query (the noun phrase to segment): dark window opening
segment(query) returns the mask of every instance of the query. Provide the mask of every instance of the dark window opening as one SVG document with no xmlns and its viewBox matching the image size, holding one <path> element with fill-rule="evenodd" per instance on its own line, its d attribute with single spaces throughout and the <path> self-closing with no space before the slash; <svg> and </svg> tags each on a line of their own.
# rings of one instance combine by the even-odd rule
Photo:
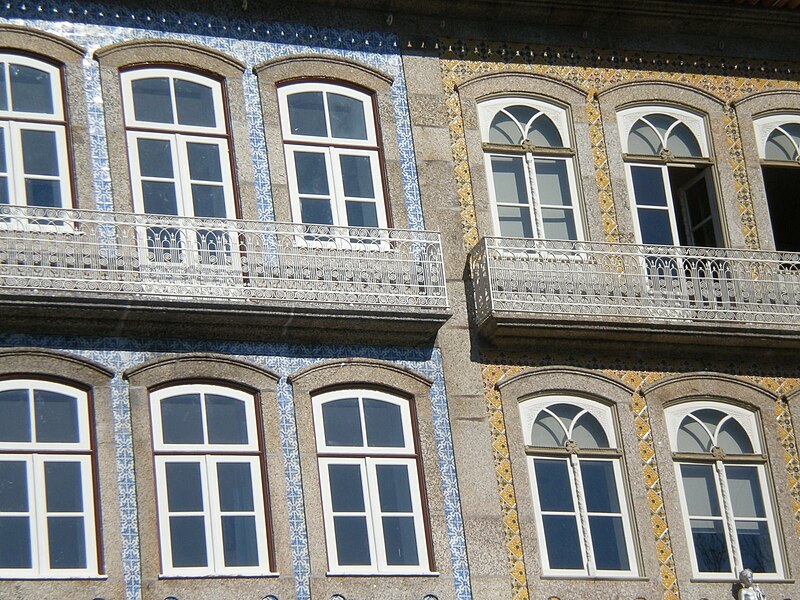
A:
<svg viewBox="0 0 800 600">
<path fill-rule="evenodd" d="M 800 252 L 800 231 L 797 227 L 800 223 L 800 199 L 797 194 L 800 189 L 800 169 L 792 167 L 765 166 L 762 168 L 775 247 L 778 251 L 793 252 Z"/>
</svg>

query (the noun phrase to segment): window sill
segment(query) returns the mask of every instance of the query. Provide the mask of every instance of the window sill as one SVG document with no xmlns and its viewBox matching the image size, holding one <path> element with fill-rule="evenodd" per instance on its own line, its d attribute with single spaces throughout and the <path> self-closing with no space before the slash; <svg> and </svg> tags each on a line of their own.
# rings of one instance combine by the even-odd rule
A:
<svg viewBox="0 0 800 600">
<path fill-rule="evenodd" d="M 647 582 L 652 580 L 648 577 L 642 577 L 630 575 L 625 575 L 617 577 L 604 575 L 605 576 L 582 576 L 576 575 L 572 576 L 568 575 L 541 575 L 539 579 L 546 580 L 579 581 L 598 582 L 605 582 L 612 581 L 617 582 L 621 581 L 640 582 Z"/>
<path fill-rule="evenodd" d="M 158 577 L 159 580 L 175 580 L 198 579 L 206 580 L 211 579 L 231 579 L 254 578 L 276 578 L 280 576 L 279 572 L 264 572 L 266 573 L 252 574 L 160 574 Z"/>
<path fill-rule="evenodd" d="M 692 583 L 724 583 L 729 584 L 734 583 L 738 583 L 739 579 L 735 577 L 723 578 L 703 578 L 693 577 L 688 580 Z M 753 582 L 758 585 L 765 584 L 795 584 L 797 580 L 791 579 L 785 579 L 781 578 L 775 579 L 770 578 L 768 579 L 758 578 Z"/>
<path fill-rule="evenodd" d="M 69 575 L 61 576 L 49 574 L 40 576 L 35 576 L 31 575 L 27 576 L 22 575 L 18 576 L 8 576 L 0 574 L 0 581 L 103 581 L 108 580 L 108 575 Z"/>
<path fill-rule="evenodd" d="M 394 572 L 390 573 L 374 572 L 343 572 L 327 571 L 325 576 L 332 577 L 404 577 L 438 577 L 440 572 Z"/>
</svg>

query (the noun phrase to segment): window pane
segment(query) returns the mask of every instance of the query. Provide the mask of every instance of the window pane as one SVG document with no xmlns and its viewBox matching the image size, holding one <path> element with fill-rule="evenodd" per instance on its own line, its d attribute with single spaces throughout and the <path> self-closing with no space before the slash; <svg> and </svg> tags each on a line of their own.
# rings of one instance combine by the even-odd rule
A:
<svg viewBox="0 0 800 600">
<path fill-rule="evenodd" d="M 527 138 L 534 146 L 543 147 L 563 147 L 564 145 L 560 134 L 557 128 L 551 119 L 542 113 L 540 116 L 533 121 L 529 130 Z"/>
<path fill-rule="evenodd" d="M 638 214 L 642 243 L 656 245 L 673 245 L 674 241 L 669 218 L 668 212 L 664 210 L 656 210 L 640 208 Z"/>
<path fill-rule="evenodd" d="M 322 405 L 322 413 L 326 446 L 363 446 L 359 404 L 356 398 L 328 401 Z"/>
<path fill-rule="evenodd" d="M 208 442 L 212 444 L 248 444 L 248 438 L 246 407 L 244 401 L 234 398 L 213 394 L 206 394 L 206 412 L 208 428 Z"/>
<path fill-rule="evenodd" d="M 57 208 L 61 207 L 61 197 L 60 182 L 56 180 L 42 180 L 26 178 L 25 183 L 25 190 L 27 205 L 32 207 Z"/>
<path fill-rule="evenodd" d="M 573 439 L 577 442 L 580 448 L 609 448 L 609 442 L 605 432 L 599 421 L 591 414 L 587 412 L 580 417 L 573 428 L 572 435 Z"/>
<path fill-rule="evenodd" d="M 387 565 L 419 565 L 415 527 L 413 517 L 383 517 L 382 522 Z"/>
<path fill-rule="evenodd" d="M 400 406 L 393 403 L 372 399 L 365 398 L 363 402 L 367 437 L 367 445 L 371 447 L 404 447 L 403 425 Z"/>
<path fill-rule="evenodd" d="M 540 506 L 543 511 L 557 511 L 574 512 L 573 497 L 567 464 L 565 460 L 558 460 L 534 459 L 536 480 Z"/>
<path fill-rule="evenodd" d="M 167 488 L 168 511 L 173 512 L 198 512 L 203 511 L 203 496 L 200 463 L 188 462 L 165 463 L 165 469 Z"/>
<path fill-rule="evenodd" d="M 44 470 L 45 476 L 46 500 L 46 508 L 48 512 L 83 512 L 82 468 L 79 462 L 46 462 Z"/>
<path fill-rule="evenodd" d="M 300 199 L 301 211 L 301 219 L 304 224 L 334 225 L 330 200 L 325 200 L 302 198 Z"/>
<path fill-rule="evenodd" d="M 167 123 L 173 123 L 174 119 L 172 109 L 169 78 L 148 78 L 134 80 L 131 84 L 133 99 L 135 120 L 144 122 Z"/>
<path fill-rule="evenodd" d="M 575 516 L 549 515 L 542 516 L 550 569 L 584 569 L 584 564 L 579 541 L 577 522 Z"/>
<path fill-rule="evenodd" d="M 710 452 L 712 445 L 712 440 L 707 430 L 699 423 L 690 416 L 686 416 L 683 420 L 678 431 L 677 440 L 678 451 L 683 452 L 690 452 L 705 453 Z"/>
<path fill-rule="evenodd" d="M 48 535 L 50 567 L 54 569 L 71 569 L 86 568 L 86 546 L 84 522 L 84 517 L 48 517 L 47 521 L 48 527 Z"/>
<path fill-rule="evenodd" d="M 220 147 L 216 144 L 192 143 L 186 143 L 190 175 L 191 179 L 197 181 L 206 181 L 223 182 L 220 155 Z"/>
<path fill-rule="evenodd" d="M 636 204 L 640 206 L 652 206 L 667 207 L 667 201 L 663 178 L 663 170 L 659 167 L 653 167 L 631 166 L 631 174 Z"/>
<path fill-rule="evenodd" d="M 530 211 L 527 206 L 518 207 L 498 206 L 497 209 L 501 236 L 508 237 L 533 238 L 533 233 Z"/>
<path fill-rule="evenodd" d="M 145 214 L 166 215 L 177 215 L 178 213 L 175 184 L 170 182 L 142 181 L 142 189 L 144 209 Z"/>
<path fill-rule="evenodd" d="M 339 565 L 371 565 L 366 517 L 356 516 L 336 516 L 334 520 L 334 527 L 338 561 Z"/>
<path fill-rule="evenodd" d="M 549 447 L 563 447 L 567 440 L 565 431 L 559 420 L 549 413 L 542 411 L 537 417 L 532 428 L 532 444 L 536 446 Z"/>
<path fill-rule="evenodd" d="M 32 130 L 22 130 L 20 133 L 21 137 L 24 171 L 25 175 L 38 175 L 55 176 L 59 175 L 56 133 L 52 131 Z"/>
<path fill-rule="evenodd" d="M 749 568 L 755 572 L 764 573 L 774 573 L 776 570 L 768 526 L 766 522 L 760 521 L 737 521 L 736 526 L 738 543 L 744 568 Z"/>
<path fill-rule="evenodd" d="M 698 571 L 703 572 L 730 572 L 731 568 L 722 522 L 718 520 L 705 520 L 691 519 L 692 537 L 698 564 Z"/>
<path fill-rule="evenodd" d="M 141 176 L 146 177 L 173 178 L 173 166 L 171 148 L 171 142 L 168 140 L 163 140 L 140 138 L 135 141 L 137 141 L 138 156 Z"/>
<path fill-rule="evenodd" d="M 735 517 L 766 517 L 757 467 L 745 466 L 734 466 L 726 465 L 725 470 Z"/>
<path fill-rule="evenodd" d="M 9 205 L 10 201 L 8 183 L 8 177 L 0 177 L 0 205 Z"/>
<path fill-rule="evenodd" d="M 540 158 L 535 160 L 536 179 L 540 196 L 540 202 L 544 205 L 549 205 L 572 206 L 572 202 L 567 171 L 567 164 L 565 160 L 547 159 Z"/>
<path fill-rule="evenodd" d="M 202 444 L 204 440 L 202 427 L 201 404 L 200 394 L 182 394 L 163 399 L 160 403 L 163 438 L 164 443 L 171 444 Z"/>
<path fill-rule="evenodd" d="M 580 466 L 581 476 L 586 497 L 586 507 L 589 512 L 614 513 L 620 513 L 620 508 L 617 487 L 613 464 L 609 461 L 580 460 Z"/>
<path fill-rule="evenodd" d="M 496 201 L 502 203 L 513 203 L 528 204 L 528 199 L 527 185 L 522 157 L 491 156 L 492 178 L 494 186 Z"/>
<path fill-rule="evenodd" d="M 78 443 L 80 439 L 78 408 L 78 398 L 55 392 L 43 390 L 34 390 L 34 405 L 36 436 L 36 442 L 51 442 Z"/>
<path fill-rule="evenodd" d="M 378 221 L 376 204 L 373 202 L 366 202 L 346 201 L 347 220 L 347 224 L 352 227 L 378 227 Z"/>
<path fill-rule="evenodd" d="M 544 235 L 546 239 L 562 240 L 576 240 L 577 236 L 573 212 L 569 210 L 542 208 L 542 219 L 544 231 Z"/>
<path fill-rule="evenodd" d="M 226 218 L 227 212 L 225 202 L 224 188 L 221 186 L 191 184 L 194 216 L 202 218 Z"/>
<path fill-rule="evenodd" d="M 637 155 L 658 155 L 663 148 L 662 143 L 657 133 L 650 125 L 639 119 L 631 129 L 628 139 L 628 149 L 629 153 Z"/>
<path fill-rule="evenodd" d="M 339 158 L 340 162 L 345 196 L 356 198 L 375 198 L 375 193 L 373 184 L 371 162 L 370 156 L 341 155 Z"/>
<path fill-rule="evenodd" d="M 712 465 L 698 465 L 682 464 L 680 467 L 689 515 L 694 516 L 720 516 L 720 510 Z"/>
<path fill-rule="evenodd" d="M 19 461 L 5 461 L 0 461 L 0 512 L 27 512 L 28 506 L 27 466 L 25 462 Z"/>
<path fill-rule="evenodd" d="M 726 453 L 733 454 L 748 454 L 754 451 L 748 435 L 740 424 L 734 419 L 729 419 L 721 427 L 718 434 L 718 444 Z"/>
<path fill-rule="evenodd" d="M 0 392 L 0 413 L 3 417 L 0 421 L 0 442 L 31 442 L 31 431 L 30 410 L 28 390 L 20 389 L 18 390 L 9 390 Z"/>
<path fill-rule="evenodd" d="M 291 134 L 327 137 L 327 133 L 322 92 L 300 92 L 287 96 Z"/>
<path fill-rule="evenodd" d="M 208 565 L 207 556 L 204 516 L 171 516 L 169 520 L 170 526 L 172 561 L 173 567 L 201 567 Z"/>
<path fill-rule="evenodd" d="M 4 111 L 8 110 L 8 100 L 6 80 L 6 63 L 0 63 L 0 110 Z"/>
<path fill-rule="evenodd" d="M 776 129 L 768 137 L 765 147 L 765 158 L 768 160 L 794 160 L 796 153 L 795 147 L 790 138 L 783 132 Z"/>
<path fill-rule="evenodd" d="M 413 510 L 407 465 L 376 465 L 376 473 L 378 484 L 381 512 L 412 512 Z"/>
<path fill-rule="evenodd" d="M 331 135 L 338 138 L 367 140 L 367 132 L 363 103 L 353 98 L 330 92 L 327 96 L 330 117 Z"/>
<path fill-rule="evenodd" d="M 220 511 L 254 511 L 253 493 L 254 493 L 251 474 L 251 463 L 239 463 L 219 462 L 217 466 L 217 471 Z"/>
<path fill-rule="evenodd" d="M 12 106 L 14 111 L 48 114 L 54 114 L 50 73 L 28 66 L 9 64 Z"/>
<path fill-rule="evenodd" d="M 596 565 L 599 570 L 629 570 L 630 566 L 622 521 L 621 517 L 589 516 L 589 524 Z"/>
<path fill-rule="evenodd" d="M 328 471 L 331 494 L 332 508 L 333 512 L 361 512 L 365 511 L 361 474 L 361 469 L 359 465 L 337 464 L 328 464 Z"/>
<path fill-rule="evenodd" d="M 293 152 L 298 189 L 300 194 L 329 195 L 329 190 L 327 174 L 327 168 L 324 154 L 313 152 Z"/>
<path fill-rule="evenodd" d="M 679 122 L 672 131 L 667 141 L 668 149 L 677 157 L 701 157 L 702 153 L 700 146 L 695 136 L 685 124 Z"/>
<path fill-rule="evenodd" d="M 2 516 L 0 520 L 0 568 L 32 568 L 32 562 L 29 517 L 16 517 Z"/>
<path fill-rule="evenodd" d="M 222 516 L 222 527 L 223 547 L 225 566 L 229 567 L 236 566 L 258 566 L 259 562 L 255 516 Z"/>
<path fill-rule="evenodd" d="M 216 127 L 213 92 L 211 87 L 197 83 L 180 79 L 174 79 L 176 106 L 179 124 L 204 127 Z"/>
<path fill-rule="evenodd" d="M 522 140 L 522 133 L 517 123 L 509 116 L 502 112 L 498 112 L 491 124 L 489 132 L 489 142 L 497 144 L 520 144 Z M 524 119 L 521 123 L 526 124 L 529 119 Z M 518 118 L 524 115 L 514 114 Z M 528 108 L 526 107 L 511 107 L 514 108 Z"/>
</svg>

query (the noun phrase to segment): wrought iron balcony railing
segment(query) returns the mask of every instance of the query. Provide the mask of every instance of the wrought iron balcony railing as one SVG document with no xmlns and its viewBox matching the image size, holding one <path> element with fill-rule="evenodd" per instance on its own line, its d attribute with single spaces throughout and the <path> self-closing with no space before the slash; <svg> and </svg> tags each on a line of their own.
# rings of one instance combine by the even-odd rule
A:
<svg viewBox="0 0 800 600">
<path fill-rule="evenodd" d="M 315 226 L 282 223 L 52 209 L 0 206 L 0 294 L 23 294 L 30 297 L 82 296 L 213 304 L 238 303 L 329 305 L 379 311 L 414 311 L 420 309 L 446 309 L 447 303 L 439 233 L 409 230 Z"/>
<path fill-rule="evenodd" d="M 495 238 L 483 238 L 471 254 L 478 323 L 497 313 L 513 313 L 522 318 L 583 318 L 596 321 L 674 321 L 800 328 L 800 254 L 728 249 Z"/>
</svg>

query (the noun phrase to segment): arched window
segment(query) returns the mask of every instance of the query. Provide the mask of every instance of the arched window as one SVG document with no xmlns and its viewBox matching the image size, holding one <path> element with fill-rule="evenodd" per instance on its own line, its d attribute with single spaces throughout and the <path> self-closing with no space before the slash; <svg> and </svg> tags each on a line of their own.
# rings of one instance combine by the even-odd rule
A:
<svg viewBox="0 0 800 600">
<path fill-rule="evenodd" d="M 496 234 L 505 237 L 574 240 L 583 240 L 583 228 L 575 176 L 574 153 L 565 110 L 543 102 L 525 98 L 512 99 L 504 98 L 483 102 L 478 106 L 487 172 L 489 176 L 490 197 L 493 201 L 494 219 Z"/>
<path fill-rule="evenodd" d="M 618 449 L 611 408 L 596 402 L 571 396 L 551 395 L 531 399 L 521 403 L 520 408 L 534 500 L 539 541 L 544 563 L 544 574 L 575 577 L 621 577 L 634 575 L 637 571 L 634 543 L 621 465 L 621 453 Z"/>
<path fill-rule="evenodd" d="M 782 564 L 770 493 L 767 485 L 766 460 L 762 447 L 755 414 L 740 407 L 711 401 L 678 404 L 666 410 L 670 439 L 683 506 L 683 510 L 695 574 L 699 577 L 735 576 L 745 567 L 760 576 L 781 576 Z"/>
<path fill-rule="evenodd" d="M 312 398 L 330 571 L 337 574 L 411 574 L 430 572 L 420 485 L 420 468 L 408 401 L 385 393 L 369 390 L 345 390 L 320 394 Z"/>
<path fill-rule="evenodd" d="M 75 578 L 98 576 L 98 571 L 92 438 L 88 398 L 85 392 L 65 385 L 37 380 L 10 380 L 0 382 L 0 512 L 0 578 Z"/>
<path fill-rule="evenodd" d="M 293 220 L 302 224 L 382 228 L 387 226 L 380 152 L 372 96 L 349 87 L 327 83 L 302 82 L 285 85 L 278 88 L 281 124 L 289 183 Z"/>
<path fill-rule="evenodd" d="M 51 64 L 25 56 L 10 54 L 0 54 L 0 205 L 49 208 L 67 208 L 71 207 L 70 174 L 67 146 L 65 109 L 60 70 Z"/>
<path fill-rule="evenodd" d="M 723 240 L 709 150 L 703 117 L 678 108 L 663 106 L 646 106 L 622 110 L 618 114 L 623 152 L 625 156 L 627 178 L 633 206 L 637 239 L 640 243 L 652 245 L 720 247 Z"/>
<path fill-rule="evenodd" d="M 270 573 L 265 507 L 264 464 L 256 418 L 256 400 L 251 394 L 234 389 L 213 385 L 192 384 L 165 388 L 150 394 L 150 401 L 161 551 L 163 574 L 181 576 L 224 575 L 260 575 Z"/>
<path fill-rule="evenodd" d="M 224 265 L 229 263 L 232 240 L 220 228 L 219 220 L 236 218 L 230 155 L 230 144 L 221 82 L 192 72 L 173 69 L 148 67 L 125 71 L 121 74 L 123 104 L 135 211 L 147 215 L 167 215 L 179 219 L 150 219 L 165 223 L 165 227 L 148 227 L 145 241 L 148 252 L 144 262 L 183 264 Z M 186 218 L 217 220 L 215 229 L 191 224 Z M 186 223 L 186 227 L 179 227 L 178 223 Z"/>
<path fill-rule="evenodd" d="M 784 114 L 765 117 L 755 121 L 756 135 L 774 240 L 776 249 L 780 251 L 800 252 L 800 235 L 796 224 L 800 221 L 800 203 L 795 195 L 800 186 L 800 115 L 788 115 Z"/>
</svg>

